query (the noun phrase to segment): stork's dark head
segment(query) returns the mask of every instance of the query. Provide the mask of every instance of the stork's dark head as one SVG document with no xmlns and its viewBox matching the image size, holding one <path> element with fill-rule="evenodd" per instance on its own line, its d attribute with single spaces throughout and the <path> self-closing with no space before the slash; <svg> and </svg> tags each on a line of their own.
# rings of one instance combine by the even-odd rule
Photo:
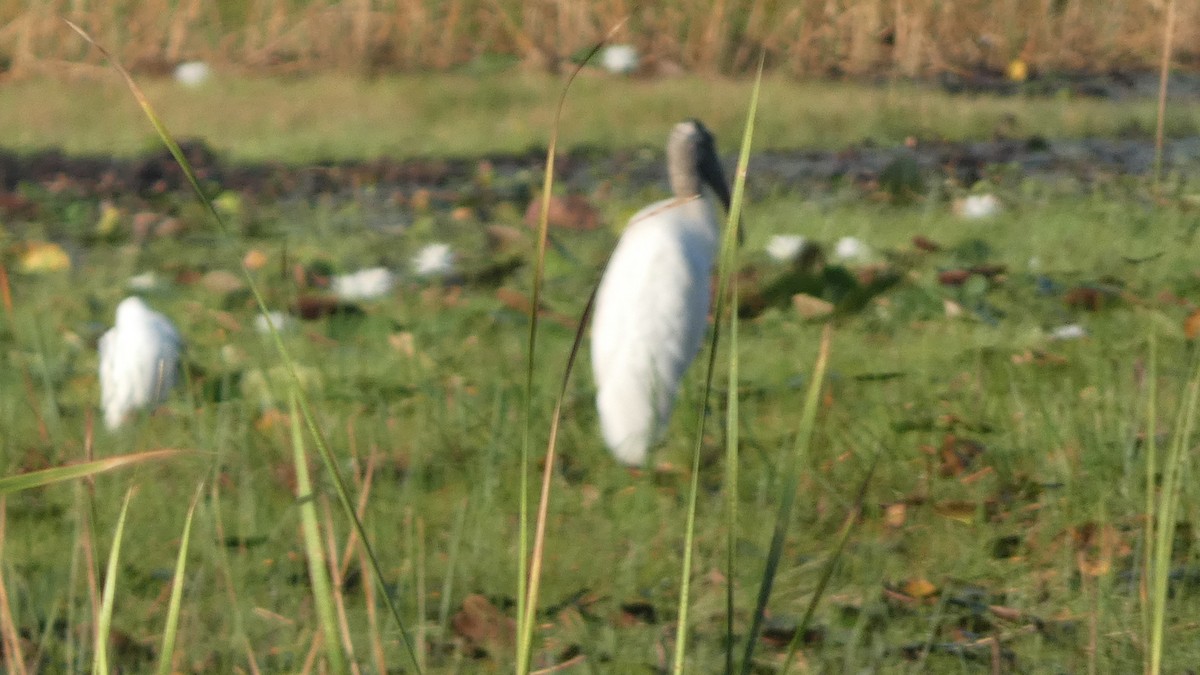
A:
<svg viewBox="0 0 1200 675">
<path fill-rule="evenodd" d="M 672 190 L 677 197 L 690 197 L 701 193 L 702 185 L 706 184 L 712 189 L 727 211 L 730 206 L 730 188 L 717 154 L 715 140 L 710 131 L 698 120 L 691 119 L 675 125 L 667 145 L 668 169 Z"/>
</svg>

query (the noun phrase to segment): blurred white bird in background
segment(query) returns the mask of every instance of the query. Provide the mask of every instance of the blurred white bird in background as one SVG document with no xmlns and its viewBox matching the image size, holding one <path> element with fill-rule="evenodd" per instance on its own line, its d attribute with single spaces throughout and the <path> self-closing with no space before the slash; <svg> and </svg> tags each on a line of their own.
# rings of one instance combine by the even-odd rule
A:
<svg viewBox="0 0 1200 675">
<path fill-rule="evenodd" d="M 627 75 L 637 71 L 640 61 L 637 49 L 633 45 L 627 44 L 608 45 L 602 52 L 600 61 L 603 68 L 609 72 L 615 74 Z"/>
<path fill-rule="evenodd" d="M 107 428 L 117 429 L 133 411 L 156 405 L 164 401 L 176 382 L 182 341 L 178 331 L 166 317 L 152 310 L 138 297 L 132 296 L 125 299 L 117 306 L 115 326 L 102 336 L 99 343 L 101 400 Z"/>
<path fill-rule="evenodd" d="M 647 206 L 633 216 L 609 260 L 598 289 L 592 328 L 592 363 L 597 389 L 597 403 L 603 436 L 616 459 L 627 465 L 643 465 L 649 448 L 668 421 L 680 380 L 699 349 L 707 326 L 712 268 L 718 247 L 720 229 L 717 208 L 703 187 L 708 186 L 728 211 L 731 192 L 716 153 L 714 138 L 701 122 L 691 119 L 675 126 L 667 144 L 667 166 L 673 197 Z"/>
<path fill-rule="evenodd" d="M 441 277 L 447 277 L 453 275 L 456 271 L 455 266 L 456 256 L 448 243 L 436 242 L 423 246 L 412 259 L 414 273 L 420 278 Z"/>
<path fill-rule="evenodd" d="M 352 273 L 334 276 L 331 280 L 331 290 L 338 299 L 348 302 L 375 299 L 390 293 L 396 282 L 396 277 L 389 269 L 382 267 L 371 267 Z"/>
</svg>

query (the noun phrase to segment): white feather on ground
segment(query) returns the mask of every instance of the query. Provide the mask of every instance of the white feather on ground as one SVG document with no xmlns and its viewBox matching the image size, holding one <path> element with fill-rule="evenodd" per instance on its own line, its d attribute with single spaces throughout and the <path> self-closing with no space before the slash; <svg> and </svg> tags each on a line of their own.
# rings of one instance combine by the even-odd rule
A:
<svg viewBox="0 0 1200 675">
<path fill-rule="evenodd" d="M 872 252 L 869 246 L 861 240 L 855 237 L 846 236 L 841 238 L 837 241 L 835 246 L 834 257 L 839 260 L 850 262 L 864 262 L 871 257 Z"/>
<path fill-rule="evenodd" d="M 414 256 L 413 261 L 414 273 L 420 277 L 441 277 L 453 275 L 455 268 L 455 255 L 448 244 L 438 242 L 426 245 Z"/>
<path fill-rule="evenodd" d="M 120 427 L 132 412 L 159 404 L 164 401 L 176 383 L 182 340 L 177 330 L 166 317 L 152 310 L 139 297 L 128 297 L 117 306 L 115 326 L 104 334 L 99 341 L 101 401 L 107 428 L 114 429 Z"/>
<path fill-rule="evenodd" d="M 383 296 L 390 292 L 394 286 L 396 281 L 395 275 L 385 267 L 372 267 L 347 274 L 334 276 L 331 281 L 331 290 L 335 296 L 344 301 L 353 301 L 373 299 Z"/>
<path fill-rule="evenodd" d="M 806 238 L 802 235 L 788 234 L 777 234 L 772 236 L 765 248 L 769 256 L 777 262 L 791 262 L 797 259 L 807 244 Z"/>
</svg>

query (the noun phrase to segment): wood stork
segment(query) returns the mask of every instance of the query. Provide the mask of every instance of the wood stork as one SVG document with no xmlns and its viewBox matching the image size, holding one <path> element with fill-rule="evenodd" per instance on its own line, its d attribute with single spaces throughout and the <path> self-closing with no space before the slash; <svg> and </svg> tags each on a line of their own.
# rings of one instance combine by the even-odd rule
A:
<svg viewBox="0 0 1200 675">
<path fill-rule="evenodd" d="M 106 425 L 110 430 L 119 428 L 133 411 L 156 405 L 164 401 L 176 382 L 182 341 L 178 331 L 166 317 L 148 307 L 139 297 L 132 296 L 125 299 L 117 306 L 115 326 L 102 335 L 99 343 L 101 400 Z"/>
<path fill-rule="evenodd" d="M 598 289 L 592 328 L 592 365 L 597 388 L 597 404 L 604 441 L 617 459 L 625 465 L 644 465 L 649 447 L 661 433 L 670 415 L 680 380 L 699 350 L 707 327 L 712 269 L 719 243 L 719 214 L 706 185 L 728 211 L 730 200 L 729 186 L 717 156 L 713 135 L 697 119 L 676 124 L 667 143 L 667 168 L 673 196 L 643 208 L 632 217 L 609 260 Z"/>
</svg>

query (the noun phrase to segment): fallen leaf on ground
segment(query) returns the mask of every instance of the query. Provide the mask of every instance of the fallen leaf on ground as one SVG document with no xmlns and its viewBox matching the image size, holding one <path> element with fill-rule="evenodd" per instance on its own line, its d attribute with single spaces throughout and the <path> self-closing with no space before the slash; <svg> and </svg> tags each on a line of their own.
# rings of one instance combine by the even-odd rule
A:
<svg viewBox="0 0 1200 675">
<path fill-rule="evenodd" d="M 461 608 L 451 620 L 452 627 L 456 635 L 463 639 L 467 652 L 479 655 L 496 655 L 510 652 L 515 638 L 515 621 L 496 607 L 483 595 L 475 594 L 466 597 Z"/>
</svg>

